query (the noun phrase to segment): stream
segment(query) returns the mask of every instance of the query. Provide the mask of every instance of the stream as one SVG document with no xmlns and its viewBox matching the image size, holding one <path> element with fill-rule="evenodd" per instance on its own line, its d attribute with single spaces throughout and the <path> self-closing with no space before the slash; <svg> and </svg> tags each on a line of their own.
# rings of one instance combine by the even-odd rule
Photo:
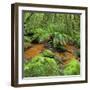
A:
<svg viewBox="0 0 90 90">
<path fill-rule="evenodd" d="M 44 50 L 46 49 L 48 49 L 44 47 L 44 44 L 33 44 L 32 47 L 31 47 L 24 51 L 24 58 L 27 60 L 29 60 L 40 53 Z M 75 49 L 76 50 L 78 49 L 76 48 L 75 47 L 70 45 L 67 45 L 65 46 L 68 51 L 71 51 L 69 52 L 65 51 L 67 52 L 54 52 L 56 56 L 60 57 L 65 63 L 65 64 L 68 63 L 69 60 L 73 58 L 77 58 L 76 57 L 74 53 Z M 70 52 L 71 52 L 71 53 L 70 54 Z"/>
</svg>

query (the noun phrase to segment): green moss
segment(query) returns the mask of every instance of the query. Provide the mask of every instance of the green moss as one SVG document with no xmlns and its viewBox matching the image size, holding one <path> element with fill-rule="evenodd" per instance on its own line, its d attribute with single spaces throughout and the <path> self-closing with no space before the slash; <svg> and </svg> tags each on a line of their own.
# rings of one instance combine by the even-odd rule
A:
<svg viewBox="0 0 90 90">
<path fill-rule="evenodd" d="M 60 71 L 59 67 L 56 62 L 53 58 L 45 57 L 41 56 L 43 55 L 39 55 L 33 58 L 28 62 L 24 64 L 24 76 L 26 77 L 30 77 L 43 76 L 53 76 L 60 75 Z"/>
<path fill-rule="evenodd" d="M 48 49 L 44 50 L 45 51 L 41 54 L 45 57 L 54 57 L 54 53 Z"/>
<path fill-rule="evenodd" d="M 80 65 L 79 61 L 73 58 L 66 66 L 64 70 L 64 75 L 79 75 L 80 73 Z"/>
</svg>

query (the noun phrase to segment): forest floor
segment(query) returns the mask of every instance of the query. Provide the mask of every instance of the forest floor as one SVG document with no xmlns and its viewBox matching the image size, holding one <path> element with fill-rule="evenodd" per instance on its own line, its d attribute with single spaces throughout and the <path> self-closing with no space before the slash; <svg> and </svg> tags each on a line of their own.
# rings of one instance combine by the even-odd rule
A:
<svg viewBox="0 0 90 90">
<path fill-rule="evenodd" d="M 72 58 L 76 58 L 78 60 L 80 59 L 76 57 L 74 52 L 76 51 L 74 50 L 78 50 L 75 46 L 71 45 L 67 45 L 64 47 L 68 50 L 64 52 L 54 52 L 56 56 L 57 56 L 63 59 L 65 64 L 69 62 Z M 44 47 L 44 44 L 33 44 L 33 46 L 29 48 L 24 51 L 24 57 L 27 61 L 28 60 L 31 58 L 32 58 L 40 53 L 47 48 Z M 69 51 L 69 52 L 68 53 L 68 51 Z"/>
</svg>

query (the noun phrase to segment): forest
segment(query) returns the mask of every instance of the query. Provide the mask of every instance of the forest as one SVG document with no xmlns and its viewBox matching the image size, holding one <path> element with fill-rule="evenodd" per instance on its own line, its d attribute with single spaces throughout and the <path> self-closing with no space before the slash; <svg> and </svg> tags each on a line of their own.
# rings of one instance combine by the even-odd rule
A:
<svg viewBox="0 0 90 90">
<path fill-rule="evenodd" d="M 24 77 L 31 77 L 48 76 L 56 76 L 73 75 L 80 75 L 80 15 L 78 14 L 59 13 L 41 12 L 30 12 L 26 11 L 23 13 L 24 35 Z"/>
</svg>

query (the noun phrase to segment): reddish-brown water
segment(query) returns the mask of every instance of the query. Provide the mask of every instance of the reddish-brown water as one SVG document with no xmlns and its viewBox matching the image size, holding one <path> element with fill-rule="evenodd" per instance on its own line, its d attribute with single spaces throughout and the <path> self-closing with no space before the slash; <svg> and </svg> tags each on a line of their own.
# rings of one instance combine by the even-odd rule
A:
<svg viewBox="0 0 90 90">
<path fill-rule="evenodd" d="M 65 46 L 67 50 L 66 52 L 60 52 L 62 53 L 55 52 L 56 56 L 57 56 L 61 57 L 65 64 L 69 62 L 72 58 L 76 58 L 74 54 L 74 50 L 77 49 L 75 47 L 70 45 L 67 45 Z M 68 51 L 69 51 L 69 52 L 68 53 Z"/>
<path fill-rule="evenodd" d="M 24 52 L 24 57 L 25 57 L 25 59 L 29 59 L 39 54 L 41 51 L 45 50 L 44 44 L 34 44 L 32 47 L 28 49 Z M 66 48 L 68 51 L 64 52 L 63 53 L 61 52 L 60 54 L 59 52 L 55 52 L 55 55 L 58 56 L 64 60 L 65 63 L 68 63 L 69 60 L 73 58 L 77 58 L 75 57 L 74 52 L 75 49 L 77 49 L 74 46 L 68 45 L 66 46 Z M 68 51 L 70 51 L 69 53 Z M 70 53 L 71 52 L 71 53 Z"/>
<path fill-rule="evenodd" d="M 29 59 L 35 56 L 45 49 L 44 46 L 44 44 L 36 44 L 34 45 L 30 48 L 25 51 L 24 53 L 24 57 L 25 59 Z"/>
</svg>

